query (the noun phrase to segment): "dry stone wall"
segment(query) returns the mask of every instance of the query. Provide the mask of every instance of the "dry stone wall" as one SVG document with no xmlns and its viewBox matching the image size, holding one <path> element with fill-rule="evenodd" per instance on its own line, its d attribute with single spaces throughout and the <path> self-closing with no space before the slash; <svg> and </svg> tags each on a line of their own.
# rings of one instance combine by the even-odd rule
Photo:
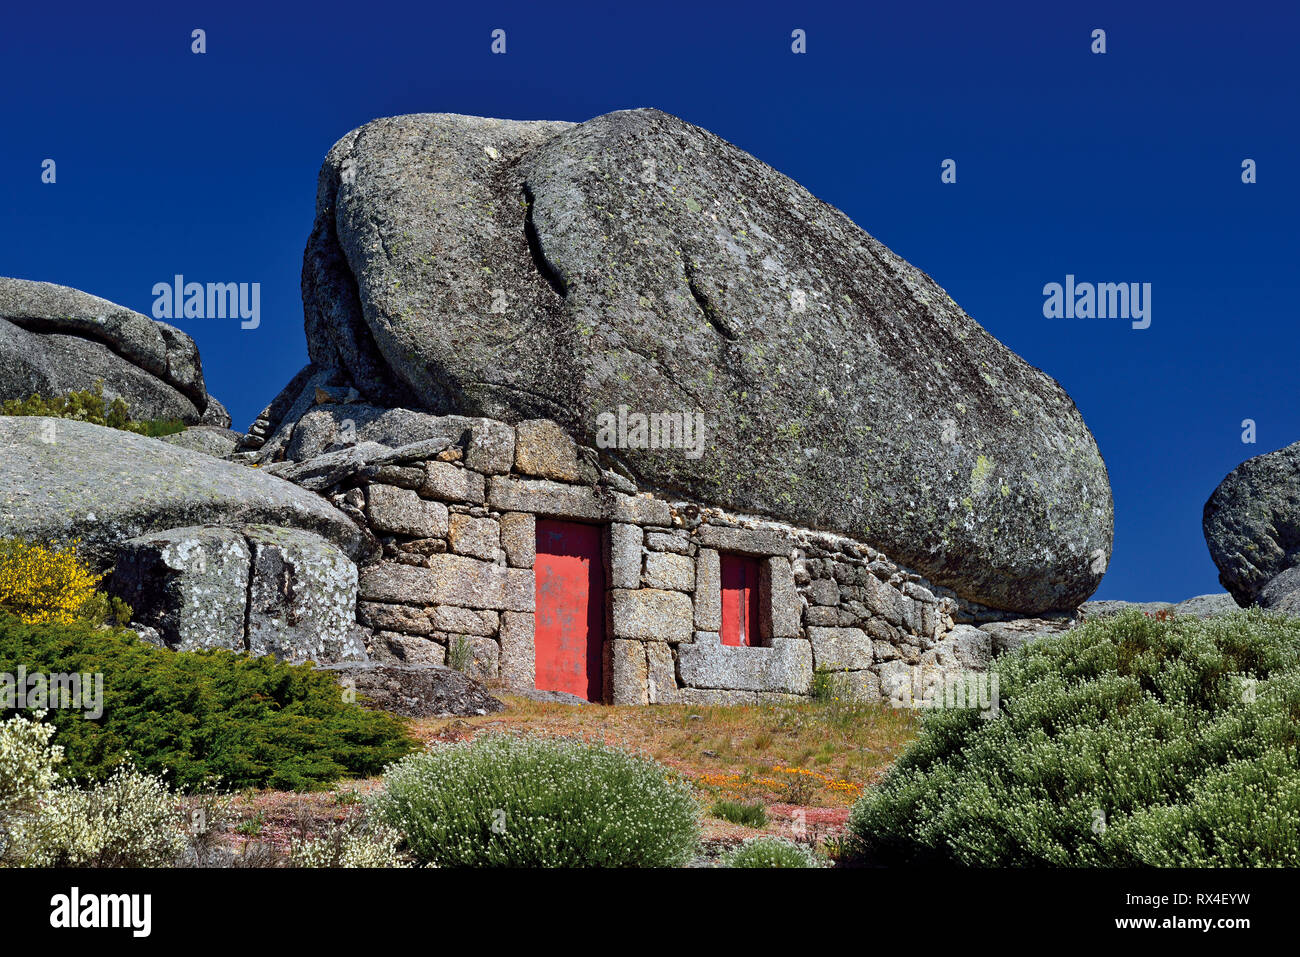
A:
<svg viewBox="0 0 1300 957">
<path fill-rule="evenodd" d="M 760 702 L 810 695 L 817 671 L 836 672 L 852 693 L 873 700 L 928 669 L 981 668 L 988 656 L 988 636 L 954 623 L 958 603 L 871 547 L 848 538 L 699 505 L 638 489 L 627 477 L 602 467 L 595 451 L 577 446 L 553 421 L 531 420 L 512 426 L 492 420 L 405 414 L 403 435 L 414 440 L 395 448 L 371 440 L 339 449 L 328 424 L 379 419 L 363 410 L 319 405 L 310 413 L 315 445 L 324 451 L 310 459 L 269 464 L 268 470 L 320 492 L 371 534 L 378 557 L 360 568 L 356 618 L 372 660 L 416 664 L 457 664 L 477 676 L 523 690 L 535 687 L 535 522 L 544 518 L 593 523 L 603 528 L 606 627 L 603 666 L 605 700 L 615 704 Z M 721 558 L 728 553 L 753 556 L 760 568 L 758 645 L 726 646 L 721 641 Z"/>
</svg>

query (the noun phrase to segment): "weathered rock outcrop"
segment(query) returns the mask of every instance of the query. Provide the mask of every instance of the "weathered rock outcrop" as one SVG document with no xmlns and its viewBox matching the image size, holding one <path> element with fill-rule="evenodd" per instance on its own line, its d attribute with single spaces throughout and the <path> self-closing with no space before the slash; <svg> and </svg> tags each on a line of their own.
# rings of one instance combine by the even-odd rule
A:
<svg viewBox="0 0 1300 957">
<path fill-rule="evenodd" d="M 102 568 L 114 564 L 119 544 L 152 531 L 206 524 L 233 525 L 260 523 L 312 531 L 342 548 L 353 560 L 365 557 L 371 540 L 345 515 L 318 496 L 273 476 L 151 438 L 76 421 L 39 417 L 0 417 L 0 535 L 67 542 L 79 538 L 82 554 Z"/>
<path fill-rule="evenodd" d="M 184 448 L 204 453 L 217 458 L 226 458 L 235 452 L 243 438 L 241 434 L 228 428 L 206 425 L 191 426 L 182 432 L 161 437 L 163 441 Z"/>
<path fill-rule="evenodd" d="M 91 388 L 101 380 L 106 398 L 123 397 L 134 419 L 179 419 L 185 422 L 229 426 L 231 420 L 222 406 L 207 395 L 198 351 L 192 339 L 178 329 L 82 291 L 49 283 L 0 277 L 0 400 L 25 398 L 37 392 L 46 398 Z"/>
<path fill-rule="evenodd" d="M 361 703 L 373 708 L 411 717 L 461 716 L 480 715 L 498 712 L 504 709 L 504 703 L 491 695 L 481 683 L 460 671 L 436 665 L 419 666 L 390 663 L 358 662 L 330 665 L 325 670 L 331 671 L 346 691 L 357 694 Z"/>
<path fill-rule="evenodd" d="M 309 532 L 262 525 L 231 527 L 212 526 L 177 528 L 132 539 L 123 544 L 107 590 L 135 608 L 135 621 L 153 632 L 164 645 L 180 650 L 219 648 L 288 660 L 328 662 L 365 658 L 364 644 L 355 627 L 357 568 L 338 548 Z"/>
<path fill-rule="evenodd" d="M 1300 446 L 1299 442 L 1279 450 L 1249 459 L 1226 476 L 1205 504 L 1203 515 L 1203 529 L 1211 556 L 1220 572 L 1220 581 L 1241 606 L 1259 602 L 1267 584 L 1300 562 Z M 1269 590 L 1269 599 L 1274 605 L 1279 601 L 1282 591 L 1279 586 Z"/>
<path fill-rule="evenodd" d="M 1300 616 L 1300 565 L 1293 565 L 1269 581 L 1260 591 L 1258 597 L 1258 605 L 1269 610 L 1294 616 Z"/>
<path fill-rule="evenodd" d="M 706 442 L 699 458 L 672 446 L 604 448 L 605 465 L 672 495 L 853 535 L 973 602 L 1027 613 L 1074 607 L 1094 590 L 1109 562 L 1113 506 L 1106 469 L 1079 412 L 1059 384 L 1012 353 L 967 316 L 935 283 L 797 184 L 716 136 L 658 111 L 635 109 L 575 125 L 430 114 L 378 120 L 348 134 L 331 149 L 319 178 L 316 222 L 304 259 L 303 290 L 311 365 L 250 431 L 252 444 L 277 436 L 279 455 L 298 420 L 333 387 L 341 404 L 366 403 L 505 420 L 554 419 L 582 444 L 595 448 L 600 416 L 611 412 L 704 414 Z"/>
</svg>

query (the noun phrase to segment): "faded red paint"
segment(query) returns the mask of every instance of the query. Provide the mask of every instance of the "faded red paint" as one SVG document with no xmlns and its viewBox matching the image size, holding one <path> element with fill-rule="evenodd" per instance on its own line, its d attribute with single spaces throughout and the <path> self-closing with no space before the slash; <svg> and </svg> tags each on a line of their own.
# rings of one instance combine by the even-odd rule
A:
<svg viewBox="0 0 1300 957">
<path fill-rule="evenodd" d="M 723 553 L 720 557 L 722 611 L 721 628 L 721 642 L 725 645 L 742 646 L 755 646 L 759 645 L 758 624 L 759 564 L 757 558 Z"/>
<path fill-rule="evenodd" d="M 596 526 L 550 520 L 536 521 L 536 561 L 535 687 L 541 690 L 568 692 L 595 702 L 603 699 L 602 666 L 605 617 L 604 610 L 605 588 L 600 529 Z"/>
</svg>

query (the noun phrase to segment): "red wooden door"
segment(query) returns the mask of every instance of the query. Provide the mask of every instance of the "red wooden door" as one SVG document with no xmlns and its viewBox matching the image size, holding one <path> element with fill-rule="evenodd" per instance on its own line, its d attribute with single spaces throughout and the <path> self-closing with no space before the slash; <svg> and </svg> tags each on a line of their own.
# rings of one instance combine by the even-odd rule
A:
<svg viewBox="0 0 1300 957">
<path fill-rule="evenodd" d="M 600 528 L 591 525 L 539 519 L 536 524 L 536 550 L 535 687 L 541 690 L 568 692 L 596 702 L 603 698 L 602 667 L 605 617 L 605 587 Z"/>
<path fill-rule="evenodd" d="M 720 558 L 722 613 L 721 624 L 721 642 L 726 645 L 741 646 L 755 646 L 759 645 L 758 624 L 759 562 L 756 558 L 738 555 L 722 554 Z"/>
</svg>

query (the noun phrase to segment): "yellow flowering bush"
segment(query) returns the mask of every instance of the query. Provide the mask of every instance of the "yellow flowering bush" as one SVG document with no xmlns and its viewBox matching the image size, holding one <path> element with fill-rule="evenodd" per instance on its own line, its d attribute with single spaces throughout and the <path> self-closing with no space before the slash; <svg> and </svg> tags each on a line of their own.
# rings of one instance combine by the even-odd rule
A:
<svg viewBox="0 0 1300 957">
<path fill-rule="evenodd" d="M 98 609 L 104 604 L 96 589 L 104 576 L 95 574 L 76 556 L 75 543 L 66 547 L 28 543 L 15 539 L 0 540 L 0 605 L 25 622 L 31 624 L 68 624 L 85 617 L 90 609 Z"/>
</svg>

